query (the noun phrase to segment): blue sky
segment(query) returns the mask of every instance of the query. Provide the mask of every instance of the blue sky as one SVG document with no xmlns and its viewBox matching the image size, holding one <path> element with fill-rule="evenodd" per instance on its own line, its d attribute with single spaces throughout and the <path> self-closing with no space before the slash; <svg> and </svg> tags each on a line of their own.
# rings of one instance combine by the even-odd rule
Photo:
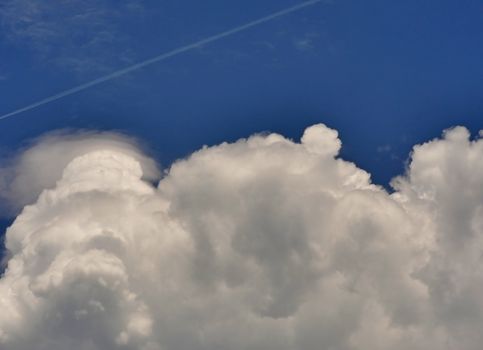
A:
<svg viewBox="0 0 483 350">
<path fill-rule="evenodd" d="M 465 125 L 474 133 L 483 126 L 483 44 L 482 2 L 478 1 L 326 1 L 140 70 L 98 86 L 2 121 L 0 127 L 0 150 L 3 155 L 16 150 L 27 140 L 54 129 L 75 128 L 119 130 L 144 140 L 164 166 L 205 144 L 209 145 L 245 137 L 255 132 L 274 131 L 297 139 L 305 127 L 320 121 L 339 131 L 343 142 L 342 156 L 369 171 L 376 183 L 386 185 L 392 177 L 401 173 L 412 146 L 439 135 L 443 129 L 456 125 Z M 6 0 L 0 9 L 0 114 L 4 114 L 61 91 L 167 51 L 245 23 L 302 2 L 293 0 L 197 1 L 141 1 L 75 0 L 59 4 L 54 1 Z"/>
<path fill-rule="evenodd" d="M 0 0 L 0 348 L 12 350 L 116 349 L 163 350 L 271 349 L 284 350 L 348 349 L 429 350 L 481 350 L 483 335 L 483 1 L 457 0 L 308 0 Z M 156 59 L 169 52 L 178 52 L 163 60 Z M 133 71 L 143 62 L 154 62 Z M 160 177 L 158 163 L 166 170 Z"/>
</svg>

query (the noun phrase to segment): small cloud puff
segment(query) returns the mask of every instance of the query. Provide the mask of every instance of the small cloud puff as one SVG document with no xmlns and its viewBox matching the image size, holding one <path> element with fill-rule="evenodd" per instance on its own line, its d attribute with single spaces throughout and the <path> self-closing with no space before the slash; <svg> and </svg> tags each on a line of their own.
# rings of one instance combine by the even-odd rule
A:
<svg viewBox="0 0 483 350">
<path fill-rule="evenodd" d="M 26 205 L 35 201 L 43 190 L 55 187 L 57 181 L 61 179 L 62 173 L 71 161 L 84 154 L 98 150 L 103 150 L 104 152 L 115 151 L 120 152 L 134 159 L 142 168 L 143 178 L 149 181 L 154 181 L 159 178 L 160 173 L 157 164 L 150 158 L 146 156 L 142 146 L 135 139 L 113 132 L 100 132 L 82 131 L 70 132 L 66 130 L 49 133 L 33 141 L 27 149 L 10 159 L 2 161 L 5 165 L 0 168 L 0 197 L 6 205 L 3 209 L 3 213 L 14 213 Z"/>
</svg>

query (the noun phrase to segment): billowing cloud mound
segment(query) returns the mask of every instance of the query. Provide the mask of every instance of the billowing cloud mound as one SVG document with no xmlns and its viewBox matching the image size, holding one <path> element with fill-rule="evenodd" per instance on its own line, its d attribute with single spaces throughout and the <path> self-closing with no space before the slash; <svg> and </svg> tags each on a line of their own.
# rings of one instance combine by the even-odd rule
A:
<svg viewBox="0 0 483 350">
<path fill-rule="evenodd" d="M 62 161 L 63 170 L 54 184 L 38 180 L 29 167 L 20 167 L 17 175 L 35 183 L 49 183 L 34 203 L 25 207 L 7 233 L 6 245 L 11 254 L 7 269 L 0 281 L 0 348 L 11 350 L 103 350 L 118 349 L 163 350 L 267 349 L 288 350 L 335 349 L 339 350 L 409 349 L 476 350 L 481 348 L 483 320 L 483 140 L 471 141 L 468 131 L 462 127 L 446 131 L 442 138 L 415 147 L 407 175 L 394 180 L 395 193 L 391 194 L 372 184 L 368 173 L 337 157 L 341 144 L 335 131 L 318 124 L 306 130 L 299 144 L 274 134 L 203 149 L 174 164 L 155 188 L 144 179 L 154 164 L 136 150 L 118 143 L 116 147 L 73 147 L 71 159 Z M 30 161 L 42 158 L 46 167 L 58 159 L 48 157 L 48 145 L 59 148 L 71 141 L 67 135 L 59 139 L 46 138 L 24 154 L 35 154 Z"/>
<path fill-rule="evenodd" d="M 14 212 L 35 201 L 44 189 L 52 188 L 61 177 L 64 169 L 70 161 L 81 155 L 100 149 L 109 151 L 117 150 L 137 160 L 143 168 L 143 179 L 150 181 L 159 178 L 159 172 L 154 161 L 144 154 L 140 145 L 133 139 L 120 134 L 109 132 L 96 133 L 85 131 L 70 133 L 63 131 L 58 131 L 46 135 L 34 141 L 30 147 L 18 156 L 5 162 L 7 165 L 0 168 L 0 199 L 7 203 L 7 207 L 1 208 L 5 211 Z"/>
</svg>

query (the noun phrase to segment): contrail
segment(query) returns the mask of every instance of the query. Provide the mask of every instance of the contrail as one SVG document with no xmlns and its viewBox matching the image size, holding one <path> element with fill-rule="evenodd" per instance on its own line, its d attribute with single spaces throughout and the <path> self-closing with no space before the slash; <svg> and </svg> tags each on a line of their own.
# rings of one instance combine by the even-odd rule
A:
<svg viewBox="0 0 483 350">
<path fill-rule="evenodd" d="M 49 103 L 62 98 L 76 93 L 134 71 L 172 57 L 185 52 L 213 42 L 248 29 L 261 24 L 310 6 L 315 5 L 323 0 L 310 0 L 289 8 L 276 12 L 272 14 L 237 27 L 209 37 L 171 51 L 143 61 L 88 82 L 66 90 L 19 109 L 0 116 L 0 120 L 8 118 Z"/>
</svg>

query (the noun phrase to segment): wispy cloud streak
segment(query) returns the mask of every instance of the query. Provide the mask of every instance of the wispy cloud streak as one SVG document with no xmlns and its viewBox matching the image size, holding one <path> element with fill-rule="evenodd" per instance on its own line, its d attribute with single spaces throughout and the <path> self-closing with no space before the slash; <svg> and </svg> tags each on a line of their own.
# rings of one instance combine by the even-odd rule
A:
<svg viewBox="0 0 483 350">
<path fill-rule="evenodd" d="M 310 0 L 274 13 L 256 20 L 198 41 L 181 47 L 130 66 L 77 86 L 63 91 L 57 94 L 51 96 L 29 105 L 0 116 L 0 120 L 12 117 L 65 97 L 87 89 L 92 87 L 142 68 L 165 60 L 180 54 L 235 34 L 291 13 L 316 4 L 323 0 Z"/>
</svg>

